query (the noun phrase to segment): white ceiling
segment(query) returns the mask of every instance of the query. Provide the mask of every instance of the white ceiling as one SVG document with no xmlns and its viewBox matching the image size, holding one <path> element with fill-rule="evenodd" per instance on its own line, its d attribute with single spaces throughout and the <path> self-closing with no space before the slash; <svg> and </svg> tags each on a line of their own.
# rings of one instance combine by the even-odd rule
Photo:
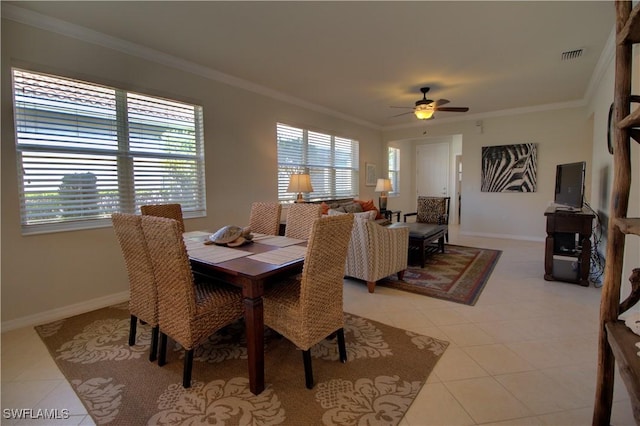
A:
<svg viewBox="0 0 640 426">
<path fill-rule="evenodd" d="M 588 94 L 592 78 L 597 77 L 600 58 L 614 27 L 614 6 L 612 1 L 600 1 L 438 2 L 432 1 L 392 2 L 295 2 L 139 1 L 3 2 L 3 16 L 15 17 L 17 8 L 5 9 L 7 3 L 91 29 L 180 59 L 179 63 L 217 71 L 237 78 L 231 83 L 335 113 L 376 127 L 403 126 L 420 123 L 412 114 L 391 118 L 402 111 L 389 106 L 412 106 L 421 96 L 418 88 L 430 85 L 429 99 L 450 99 L 450 106 L 468 106 L 468 113 L 436 112 L 436 120 L 482 117 L 500 111 L 550 108 L 559 104 L 583 102 Z M 585 48 L 582 58 L 561 61 L 563 51 Z"/>
</svg>

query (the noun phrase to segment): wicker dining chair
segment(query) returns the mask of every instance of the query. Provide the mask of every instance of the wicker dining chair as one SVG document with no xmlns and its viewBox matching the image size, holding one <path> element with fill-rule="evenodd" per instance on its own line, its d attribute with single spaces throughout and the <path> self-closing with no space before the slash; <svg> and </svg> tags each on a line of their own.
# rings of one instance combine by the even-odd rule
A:
<svg viewBox="0 0 640 426">
<path fill-rule="evenodd" d="M 310 390 L 313 386 L 313 377 L 310 348 L 335 332 L 337 336 L 340 361 L 345 363 L 347 358 L 344 335 L 343 282 L 346 255 L 354 219 L 352 213 L 343 215 L 323 217 L 314 222 L 308 244 L 302 274 L 275 284 L 265 292 L 263 299 L 265 325 L 271 328 L 288 339 L 302 351 L 305 373 L 305 385 Z"/>
<path fill-rule="evenodd" d="M 281 212 L 282 205 L 277 202 L 254 202 L 251 208 L 250 221 L 249 225 L 252 232 L 270 235 L 278 235 L 279 233 Z"/>
<path fill-rule="evenodd" d="M 288 210 L 285 232 L 284 236 L 288 237 L 305 240 L 309 239 L 312 226 L 315 220 L 321 217 L 322 211 L 322 207 L 320 204 L 302 203 L 295 203 L 290 206 Z"/>
<path fill-rule="evenodd" d="M 160 344 L 158 365 L 166 364 L 167 335 L 181 345 L 185 351 L 183 375 L 183 387 L 190 388 L 191 379 L 194 349 L 205 341 L 210 336 L 222 328 L 243 317 L 244 312 L 241 291 L 219 282 L 194 282 L 189 259 L 177 221 L 171 219 L 149 216 L 142 216 L 142 228 L 148 245 L 158 289 L 159 324 L 160 328 Z"/>
<path fill-rule="evenodd" d="M 113 227 L 120 245 L 125 262 L 129 283 L 130 298 L 129 303 L 130 319 L 129 346 L 134 346 L 136 339 L 137 324 L 138 320 L 148 324 L 152 327 L 152 336 L 149 355 L 149 361 L 156 361 L 158 342 L 158 302 L 157 289 L 150 256 L 141 225 L 141 216 L 130 214 L 113 213 L 112 218 Z"/>
<path fill-rule="evenodd" d="M 174 203 L 176 204 L 165 204 L 145 205 L 141 206 L 141 211 L 142 215 L 147 215 L 168 218 L 176 220 L 178 223 L 179 229 L 181 233 L 185 233 L 185 227 L 183 217 L 182 209 L 180 204 Z"/>
</svg>

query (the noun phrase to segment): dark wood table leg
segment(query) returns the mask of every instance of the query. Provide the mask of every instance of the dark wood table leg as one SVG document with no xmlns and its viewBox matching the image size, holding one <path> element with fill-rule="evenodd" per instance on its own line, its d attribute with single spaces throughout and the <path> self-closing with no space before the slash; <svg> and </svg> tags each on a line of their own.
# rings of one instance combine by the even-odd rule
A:
<svg viewBox="0 0 640 426">
<path fill-rule="evenodd" d="M 245 320 L 249 378 L 250 384 L 250 391 L 256 395 L 260 394 L 264 389 L 264 330 L 263 301 L 262 297 L 263 291 L 262 283 L 252 283 L 243 287 Z"/>
<path fill-rule="evenodd" d="M 425 256 L 426 246 L 426 239 L 424 238 L 422 238 L 420 244 L 420 248 L 421 246 L 420 252 L 421 268 L 424 268 L 425 266 L 426 254 Z"/>
<path fill-rule="evenodd" d="M 445 253 L 445 238 L 444 233 L 438 240 L 438 244 L 441 251 L 441 253 Z"/>
</svg>

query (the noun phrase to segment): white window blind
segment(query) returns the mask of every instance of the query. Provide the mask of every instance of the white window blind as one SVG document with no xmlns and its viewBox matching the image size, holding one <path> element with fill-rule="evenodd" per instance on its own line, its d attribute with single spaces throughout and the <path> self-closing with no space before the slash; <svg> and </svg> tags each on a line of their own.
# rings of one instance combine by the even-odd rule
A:
<svg viewBox="0 0 640 426">
<path fill-rule="evenodd" d="M 143 204 L 180 203 L 186 217 L 206 215 L 202 111 L 201 107 L 60 77 L 13 69 L 14 109 L 20 192 L 22 233 L 31 233 L 102 226 L 109 223 L 111 212 L 136 213 Z"/>
<path fill-rule="evenodd" d="M 358 178 L 359 174 L 358 165 L 359 148 L 358 141 L 293 127 L 278 122 L 277 127 L 278 177 L 278 199 L 283 202 L 290 202 L 295 200 L 297 194 L 286 192 L 291 174 L 298 173 L 309 173 L 314 191 L 309 194 L 304 194 L 306 199 L 315 200 L 356 197 L 358 193 Z"/>
<path fill-rule="evenodd" d="M 388 194 L 392 195 L 396 195 L 396 196 L 400 194 L 400 149 L 391 147 L 388 147 L 388 162 L 389 178 L 391 182 L 393 190 Z"/>
</svg>

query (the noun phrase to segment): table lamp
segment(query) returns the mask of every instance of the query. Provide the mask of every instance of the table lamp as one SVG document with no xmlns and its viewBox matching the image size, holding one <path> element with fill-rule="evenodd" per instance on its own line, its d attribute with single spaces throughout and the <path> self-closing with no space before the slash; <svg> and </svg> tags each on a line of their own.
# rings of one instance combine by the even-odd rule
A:
<svg viewBox="0 0 640 426">
<path fill-rule="evenodd" d="M 294 193 L 298 193 L 297 198 L 295 201 L 297 203 L 304 203 L 302 195 L 303 192 L 308 193 L 313 191 L 309 174 L 291 174 L 289 184 L 286 192 Z"/>
<path fill-rule="evenodd" d="M 390 179 L 378 178 L 377 180 L 377 184 L 375 188 L 375 192 L 380 192 L 379 201 L 379 206 L 381 211 L 387 210 L 387 192 L 392 191 L 392 187 Z"/>
</svg>

